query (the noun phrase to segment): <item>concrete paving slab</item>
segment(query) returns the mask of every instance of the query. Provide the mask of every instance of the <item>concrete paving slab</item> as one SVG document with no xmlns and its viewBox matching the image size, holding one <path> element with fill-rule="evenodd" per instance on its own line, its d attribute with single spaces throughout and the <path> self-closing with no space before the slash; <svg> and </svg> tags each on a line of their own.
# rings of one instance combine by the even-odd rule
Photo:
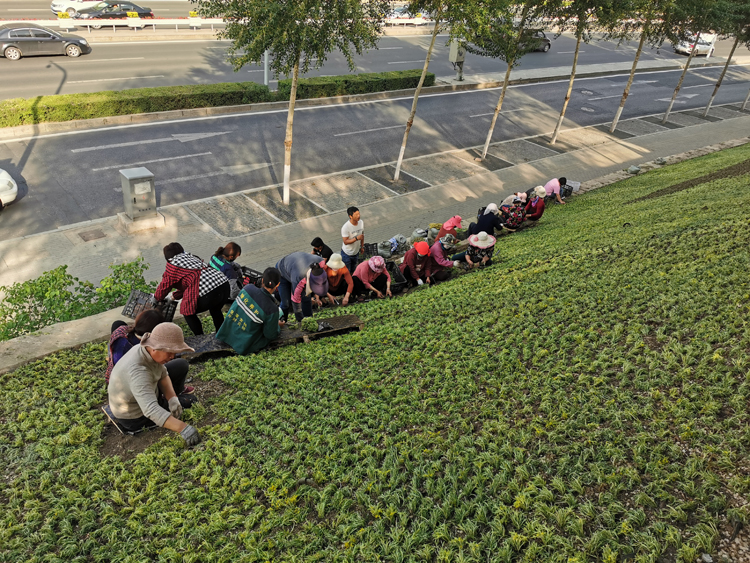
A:
<svg viewBox="0 0 750 563">
<path fill-rule="evenodd" d="M 385 165 L 360 171 L 361 174 L 377 182 L 383 186 L 396 192 L 402 194 L 420 190 L 428 187 L 431 185 L 401 170 L 398 182 L 393 182 L 393 178 L 395 174 L 395 165 Z"/>
<path fill-rule="evenodd" d="M 284 223 L 281 219 L 273 218 L 270 213 L 244 195 L 234 195 L 221 197 L 185 206 L 193 213 L 218 233 L 227 238 L 232 238 L 275 226 Z"/>
<path fill-rule="evenodd" d="M 643 118 L 641 120 L 661 126 L 667 129 L 679 129 L 683 127 L 683 125 L 675 122 L 671 119 L 674 114 L 671 114 L 669 119 L 666 123 L 662 123 L 662 116 L 651 116 Z"/>
<path fill-rule="evenodd" d="M 499 170 L 505 168 L 511 167 L 513 164 L 493 155 L 488 152 L 484 159 L 481 159 L 482 149 L 469 149 L 469 150 L 451 153 L 452 154 L 466 161 L 482 167 L 486 170 L 491 171 Z M 477 161 L 478 157 L 482 160 Z"/>
<path fill-rule="evenodd" d="M 537 160 L 557 155 L 560 152 L 543 147 L 538 144 L 523 140 L 517 140 L 500 143 L 490 146 L 487 153 L 514 164 L 520 164 Z"/>
<path fill-rule="evenodd" d="M 637 136 L 655 133 L 669 129 L 661 125 L 640 119 L 632 119 L 618 122 L 617 129 L 624 131 L 632 135 Z"/>
<path fill-rule="evenodd" d="M 704 121 L 714 122 L 721 121 L 724 117 L 715 116 L 710 113 L 704 117 L 703 115 L 704 109 L 697 110 L 693 110 L 681 112 L 684 115 L 695 117 Z"/>
<path fill-rule="evenodd" d="M 560 133 L 554 145 L 549 143 L 550 136 L 539 136 L 527 139 L 530 142 L 552 151 L 557 152 L 558 154 L 576 150 L 580 147 L 565 142 L 565 133 Z"/>
<path fill-rule="evenodd" d="M 283 188 L 279 187 L 245 194 L 252 200 L 278 218 L 287 223 L 312 217 L 326 213 L 329 210 L 322 208 L 309 200 L 298 194 L 294 190 L 290 190 L 290 203 L 288 206 L 283 203 Z"/>
<path fill-rule="evenodd" d="M 474 175 L 483 173 L 485 169 L 470 162 L 465 161 L 451 153 L 447 153 L 403 162 L 402 167 L 405 171 L 417 177 L 434 185 L 438 185 L 469 177 Z"/>
<path fill-rule="evenodd" d="M 591 127 L 570 131 L 561 132 L 560 136 L 566 144 L 576 146 L 580 148 L 594 146 L 606 143 L 612 141 L 613 137 L 610 135 L 592 127 Z"/>
<path fill-rule="evenodd" d="M 736 107 L 732 107 L 727 106 L 723 107 L 713 107 L 709 110 L 708 115 L 712 117 L 723 119 L 733 119 L 741 116 L 745 114 L 739 110 L 739 106 L 735 108 Z"/>
<path fill-rule="evenodd" d="M 351 172 L 302 181 L 293 185 L 295 191 L 329 210 L 341 210 L 353 206 L 359 207 L 365 204 L 380 200 L 387 199 L 397 194 L 378 183 L 356 172 Z"/>
<path fill-rule="evenodd" d="M 672 113 L 669 117 L 669 121 L 683 126 L 687 126 L 700 125 L 704 124 L 709 121 L 689 114 L 680 112 L 675 112 L 677 113 Z"/>
</svg>

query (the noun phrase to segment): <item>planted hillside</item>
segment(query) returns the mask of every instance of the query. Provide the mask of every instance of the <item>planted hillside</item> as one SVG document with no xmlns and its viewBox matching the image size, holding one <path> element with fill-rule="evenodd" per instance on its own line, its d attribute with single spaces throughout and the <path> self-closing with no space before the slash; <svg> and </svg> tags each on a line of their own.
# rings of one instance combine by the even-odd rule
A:
<svg viewBox="0 0 750 563">
<path fill-rule="evenodd" d="M 105 401 L 103 344 L 59 354 L 0 377 L 0 468 L 5 479 L 0 495 L 0 561 L 457 561 L 619 562 L 694 561 L 705 553 L 718 559 L 720 539 L 728 542 L 748 524 L 750 487 L 750 302 L 747 210 L 750 206 L 747 168 L 690 185 L 683 183 L 749 161 L 750 145 L 648 173 L 575 198 L 571 205 L 551 207 L 539 226 L 499 240 L 494 266 L 400 298 L 354 306 L 366 325 L 363 331 L 277 351 L 206 362 L 197 385 L 225 389 L 188 414 L 205 439 L 201 446 L 186 451 L 177 437 L 155 433 L 145 451 L 112 457 L 104 438 L 113 436 L 98 408 Z M 647 199 L 648 195 L 680 183 L 684 188 Z M 126 442 L 134 449 L 147 435 Z"/>
</svg>

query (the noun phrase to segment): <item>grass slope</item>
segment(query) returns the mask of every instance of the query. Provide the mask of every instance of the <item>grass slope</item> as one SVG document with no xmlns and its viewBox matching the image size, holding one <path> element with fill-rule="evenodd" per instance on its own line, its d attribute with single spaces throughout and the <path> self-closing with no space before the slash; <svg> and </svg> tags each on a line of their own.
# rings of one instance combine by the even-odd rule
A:
<svg viewBox="0 0 750 563">
<path fill-rule="evenodd" d="M 694 561 L 702 552 L 717 554 L 717 538 L 748 519 L 750 484 L 750 348 L 748 268 L 748 175 L 725 178 L 659 197 L 624 205 L 652 192 L 750 159 L 750 144 L 633 178 L 576 198 L 573 204 L 550 209 L 540 226 L 500 240 L 497 265 L 396 300 L 357 307 L 367 324 L 363 332 L 250 357 L 207 362 L 201 379 L 219 379 L 232 388 L 219 402 L 191 413 L 205 438 L 202 446 L 186 451 L 178 438 L 167 436 L 130 461 L 100 455 L 104 420 L 97 408 L 104 401 L 102 344 L 59 354 L 0 378 L 0 468 L 5 479 L 0 494 L 0 561 L 542 561 Z"/>
</svg>

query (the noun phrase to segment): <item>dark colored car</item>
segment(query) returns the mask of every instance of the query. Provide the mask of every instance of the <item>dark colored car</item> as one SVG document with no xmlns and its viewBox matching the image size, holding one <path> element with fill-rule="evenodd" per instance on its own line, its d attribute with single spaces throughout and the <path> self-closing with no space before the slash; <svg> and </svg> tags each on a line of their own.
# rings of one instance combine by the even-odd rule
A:
<svg viewBox="0 0 750 563">
<path fill-rule="evenodd" d="M 530 37 L 529 42 L 536 46 L 534 50 L 538 51 L 547 52 L 551 49 L 551 42 L 544 32 L 540 30 L 530 30 Z"/>
<path fill-rule="evenodd" d="M 79 9 L 74 18 L 84 20 L 90 20 L 123 19 L 127 18 L 128 13 L 137 13 L 139 18 L 154 18 L 154 14 L 150 8 L 144 8 L 129 2 L 119 2 L 115 0 L 105 0 L 92 7 Z M 103 24 L 91 24 L 96 30 Z"/>
<path fill-rule="evenodd" d="M 63 33 L 32 23 L 9 23 L 0 25 L 0 54 L 10 60 L 18 60 L 25 56 L 44 55 L 66 55 L 70 57 L 77 57 L 83 54 L 89 54 L 92 50 L 86 39 L 73 34 Z"/>
</svg>

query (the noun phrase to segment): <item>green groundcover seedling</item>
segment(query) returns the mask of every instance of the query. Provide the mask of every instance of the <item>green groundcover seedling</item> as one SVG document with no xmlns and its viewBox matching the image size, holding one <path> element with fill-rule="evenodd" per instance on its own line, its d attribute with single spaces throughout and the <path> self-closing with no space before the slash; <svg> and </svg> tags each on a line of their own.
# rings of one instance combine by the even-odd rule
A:
<svg viewBox="0 0 750 563">
<path fill-rule="evenodd" d="M 103 343 L 57 354 L 0 377 L 0 561 L 428 562 L 693 562 L 704 553 L 718 557 L 718 542 L 748 520 L 750 488 L 750 303 L 748 238 L 749 168 L 724 177 L 710 174 L 750 160 L 750 144 L 644 174 L 574 198 L 570 205 L 550 207 L 538 226 L 498 240 L 492 266 L 403 297 L 355 305 L 365 330 L 293 347 L 205 362 L 199 377 L 203 382 L 219 382 L 228 390 L 189 415 L 204 441 L 190 450 L 170 433 L 128 461 L 101 453 L 106 422 L 98 408 L 105 400 Z M 701 176 L 707 178 L 679 190 L 640 200 L 647 195 Z"/>
</svg>

